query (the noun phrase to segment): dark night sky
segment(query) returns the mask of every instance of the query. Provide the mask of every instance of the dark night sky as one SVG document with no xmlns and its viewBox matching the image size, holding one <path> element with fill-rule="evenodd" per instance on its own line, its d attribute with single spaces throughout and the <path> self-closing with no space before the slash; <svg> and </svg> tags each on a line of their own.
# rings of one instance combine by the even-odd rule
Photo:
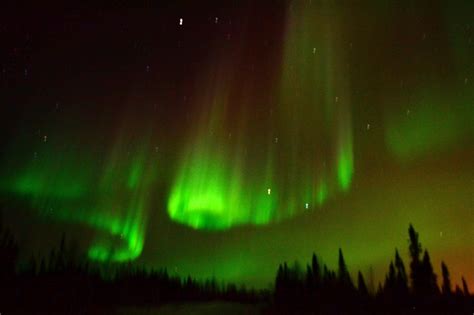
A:
<svg viewBox="0 0 474 315">
<path fill-rule="evenodd" d="M 139 9 L 117 8 L 107 10 L 7 9 L 0 13 L 0 146 L 0 196 L 5 224 L 13 229 L 22 247 L 22 257 L 43 254 L 57 242 L 62 232 L 77 240 L 90 260 L 134 261 L 155 267 L 165 266 L 181 275 L 210 276 L 261 287 L 270 284 L 279 262 L 298 260 L 305 263 L 315 250 L 329 266 L 335 266 L 338 248 L 342 246 L 351 272 L 374 270 L 377 277 L 383 276 L 396 247 L 406 254 L 408 225 L 413 222 L 434 261 L 437 274 L 441 258 L 452 268 L 453 281 L 459 282 L 461 274 L 474 286 L 474 198 L 474 5 L 469 2 L 413 1 L 336 5 L 326 1 L 285 1 L 171 2 Z"/>
</svg>

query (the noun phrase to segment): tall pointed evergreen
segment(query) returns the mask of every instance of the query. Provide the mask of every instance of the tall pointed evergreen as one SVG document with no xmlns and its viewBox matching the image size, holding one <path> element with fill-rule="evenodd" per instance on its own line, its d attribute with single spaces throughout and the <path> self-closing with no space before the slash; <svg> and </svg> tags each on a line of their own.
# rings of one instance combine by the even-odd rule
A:
<svg viewBox="0 0 474 315">
<path fill-rule="evenodd" d="M 408 287 L 408 280 L 405 267 L 402 259 L 399 254 L 398 250 L 396 250 L 395 255 L 395 266 L 397 274 L 397 287 L 401 290 L 406 290 Z"/>
<path fill-rule="evenodd" d="M 338 280 L 340 284 L 344 287 L 349 289 L 353 288 L 353 284 L 349 273 L 343 256 L 342 249 L 339 249 L 338 270 Z"/>
<path fill-rule="evenodd" d="M 463 293 L 465 297 L 466 295 L 466 297 L 470 296 L 470 294 L 468 286 L 466 281 L 464 277 L 462 277 Z"/>
<path fill-rule="evenodd" d="M 313 253 L 312 258 L 311 268 L 312 272 L 313 280 L 313 285 L 316 289 L 317 288 L 321 286 L 322 279 L 321 278 L 321 268 L 318 261 L 317 257 L 315 253 Z"/>
<path fill-rule="evenodd" d="M 313 280 L 313 272 L 311 266 L 307 265 L 306 269 L 305 280 L 305 287 L 310 291 L 312 291 L 314 287 Z"/>
<path fill-rule="evenodd" d="M 443 260 L 443 262 L 441 262 L 442 276 L 442 293 L 445 295 L 451 295 L 452 291 L 451 287 L 451 283 L 449 271 L 446 265 Z"/>
<path fill-rule="evenodd" d="M 366 296 L 368 295 L 368 291 L 367 286 L 364 279 L 362 274 L 360 270 L 358 273 L 358 288 L 359 294 L 363 295 L 361 296 Z"/>
<path fill-rule="evenodd" d="M 412 288 L 415 294 L 421 293 L 423 285 L 421 275 L 421 262 L 420 258 L 422 251 L 421 243 L 419 241 L 419 237 L 418 232 L 416 232 L 414 228 L 410 223 L 409 230 L 409 252 L 411 260 L 410 263 L 410 276 L 412 284 Z"/>
<path fill-rule="evenodd" d="M 275 290 L 277 294 L 281 290 L 283 283 L 283 268 L 281 264 L 280 263 L 277 272 L 275 283 Z"/>
<path fill-rule="evenodd" d="M 384 292 L 389 295 L 393 296 L 395 292 L 396 280 L 396 274 L 394 265 L 393 261 L 391 261 L 389 267 L 389 271 L 387 275 L 386 275 L 384 287 Z"/>
<path fill-rule="evenodd" d="M 439 289 L 437 285 L 437 278 L 435 274 L 434 273 L 429 254 L 427 250 L 424 251 L 424 252 L 422 264 L 422 276 L 424 287 L 424 293 L 430 296 L 431 296 L 439 292 Z"/>
</svg>

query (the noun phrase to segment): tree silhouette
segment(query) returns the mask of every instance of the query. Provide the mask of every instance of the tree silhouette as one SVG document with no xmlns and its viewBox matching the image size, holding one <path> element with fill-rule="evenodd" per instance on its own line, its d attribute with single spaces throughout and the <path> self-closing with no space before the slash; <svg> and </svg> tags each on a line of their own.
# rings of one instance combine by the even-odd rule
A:
<svg viewBox="0 0 474 315">
<path fill-rule="evenodd" d="M 457 296 L 463 296 L 464 294 L 460 287 L 458 286 L 460 285 L 456 285 L 455 290 L 456 297 Z"/>
<path fill-rule="evenodd" d="M 421 243 L 419 241 L 419 236 L 412 225 L 410 223 L 409 228 L 409 252 L 411 260 L 410 265 L 410 276 L 412 283 L 412 289 L 415 295 L 417 295 L 423 290 L 422 288 L 423 286 L 421 272 L 421 263 L 420 258 L 422 251 Z"/>
<path fill-rule="evenodd" d="M 363 296 L 367 296 L 368 294 L 368 290 L 363 276 L 360 270 L 358 273 L 358 285 L 357 285 L 359 293 Z"/>
<path fill-rule="evenodd" d="M 306 270 L 305 279 L 305 283 L 307 290 L 312 291 L 314 290 L 313 281 L 313 274 L 312 269 L 310 265 L 307 265 Z"/>
<path fill-rule="evenodd" d="M 423 290 L 423 294 L 426 296 L 431 297 L 439 292 L 439 289 L 437 285 L 437 278 L 433 271 L 433 268 L 431 263 L 429 254 L 427 250 L 424 251 L 424 252 L 421 271 L 422 271 L 422 279 L 421 279 Z"/>
<path fill-rule="evenodd" d="M 353 288 L 353 284 L 349 273 L 347 268 L 343 254 L 341 248 L 339 248 L 338 269 L 338 280 L 341 286 L 345 288 L 349 289 Z"/>
<path fill-rule="evenodd" d="M 395 258 L 396 278 L 396 287 L 397 295 L 402 298 L 407 296 L 408 294 L 408 280 L 405 267 L 402 259 L 399 254 L 398 250 L 396 248 L 395 254 Z"/>
<path fill-rule="evenodd" d="M 417 291 L 410 292 L 405 267 L 399 253 L 395 249 L 395 259 L 390 262 L 384 284 L 379 284 L 376 295 L 369 294 L 362 272 L 358 271 L 356 288 L 353 283 L 341 249 L 339 249 L 337 272 L 323 265 L 322 269 L 314 252 L 304 272 L 297 261 L 289 267 L 286 262 L 279 264 L 276 275 L 273 299 L 274 303 L 270 302 L 270 290 L 266 293 L 240 288 L 233 284 L 220 283 L 214 278 L 198 282 L 189 276 L 182 278 L 168 273 L 166 269 L 157 270 L 149 269 L 131 262 L 101 264 L 88 261 L 85 255 L 77 255 L 77 244 L 67 242 L 64 235 L 46 257 L 32 257 L 24 262 L 6 259 L 0 262 L 4 267 L 7 260 L 13 268 L 0 270 L 3 277 L 0 283 L 0 305 L 14 310 L 23 307 L 25 313 L 39 312 L 50 313 L 90 313 L 87 308 L 96 305 L 100 307 L 147 306 L 187 302 L 221 300 L 244 303 L 275 305 L 275 313 L 306 314 L 385 314 L 389 311 L 398 314 L 413 313 L 413 307 L 422 314 L 468 314 L 474 307 L 474 301 L 469 292 L 466 280 L 462 277 L 462 286 L 457 285 L 452 295 L 450 275 L 445 263 L 441 262 L 443 296 L 439 292 L 428 251 L 424 251 L 421 259 L 421 248 L 416 231 L 410 226 L 410 243 L 411 268 L 418 263 L 415 275 L 418 284 Z M 12 234 L 0 228 L 0 253 L 2 258 L 17 257 L 18 248 Z M 13 247 L 15 255 L 8 256 Z"/>
<path fill-rule="evenodd" d="M 322 279 L 321 278 L 321 268 L 319 264 L 318 259 L 315 253 L 313 253 L 311 263 L 311 268 L 313 279 L 313 287 L 316 289 L 320 287 Z"/>
<path fill-rule="evenodd" d="M 463 292 L 464 296 L 469 297 L 470 295 L 469 289 L 466 281 L 464 277 L 462 277 Z"/>
<path fill-rule="evenodd" d="M 451 295 L 452 291 L 451 287 L 451 283 L 449 271 L 444 261 L 441 262 L 442 276 L 442 290 L 441 290 L 444 295 L 449 296 Z"/>
<path fill-rule="evenodd" d="M 387 275 L 386 276 L 384 286 L 384 290 L 386 294 L 391 296 L 392 297 L 394 296 L 396 287 L 396 275 L 395 268 L 392 260 L 389 265 L 389 271 Z"/>
</svg>

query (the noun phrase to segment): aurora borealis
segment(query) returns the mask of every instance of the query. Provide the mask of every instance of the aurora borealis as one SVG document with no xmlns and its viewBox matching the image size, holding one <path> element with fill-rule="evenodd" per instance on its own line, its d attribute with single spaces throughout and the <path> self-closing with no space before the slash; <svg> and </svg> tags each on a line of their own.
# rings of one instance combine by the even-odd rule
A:
<svg viewBox="0 0 474 315">
<path fill-rule="evenodd" d="M 0 192 L 4 221 L 13 227 L 28 255 L 43 251 L 64 231 L 77 240 L 88 259 L 101 262 L 134 262 L 204 278 L 210 277 L 263 287 L 270 283 L 280 261 L 307 260 L 314 250 L 330 265 L 335 265 L 339 246 L 343 248 L 350 270 L 373 271 L 380 278 L 395 248 L 406 249 L 406 228 L 412 222 L 432 255 L 436 273 L 442 257 L 452 269 L 455 283 L 462 273 L 474 287 L 474 65 L 474 5 L 468 4 L 449 5 L 439 1 L 393 4 L 368 1 L 362 5 L 297 0 L 276 3 L 244 1 L 228 4 L 176 2 L 138 10 L 89 11 L 11 15 L 0 29 L 8 49 L 1 53 L 0 94 L 1 117 Z"/>
</svg>

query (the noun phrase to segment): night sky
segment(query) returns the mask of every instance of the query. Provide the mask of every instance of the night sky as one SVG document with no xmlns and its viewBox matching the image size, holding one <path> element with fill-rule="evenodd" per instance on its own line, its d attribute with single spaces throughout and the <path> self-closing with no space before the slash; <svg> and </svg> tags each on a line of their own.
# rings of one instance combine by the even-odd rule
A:
<svg viewBox="0 0 474 315">
<path fill-rule="evenodd" d="M 268 287 L 280 262 L 297 260 L 306 264 L 314 250 L 331 268 L 336 266 L 338 248 L 342 247 L 349 269 L 382 278 L 397 247 L 407 258 L 408 224 L 413 223 L 439 274 L 441 258 L 450 266 L 453 282 L 459 283 L 461 275 L 474 287 L 474 4 L 470 1 L 367 1 L 356 5 L 323 0 L 275 1 L 173 1 L 139 9 L 116 8 L 109 10 L 2 10 L 0 22 L 0 196 L 4 223 L 16 233 L 24 257 L 44 255 L 57 244 L 62 233 L 76 240 L 90 261 L 133 261 L 151 267 L 167 267 L 171 273 L 243 283 L 249 286 Z"/>
</svg>

